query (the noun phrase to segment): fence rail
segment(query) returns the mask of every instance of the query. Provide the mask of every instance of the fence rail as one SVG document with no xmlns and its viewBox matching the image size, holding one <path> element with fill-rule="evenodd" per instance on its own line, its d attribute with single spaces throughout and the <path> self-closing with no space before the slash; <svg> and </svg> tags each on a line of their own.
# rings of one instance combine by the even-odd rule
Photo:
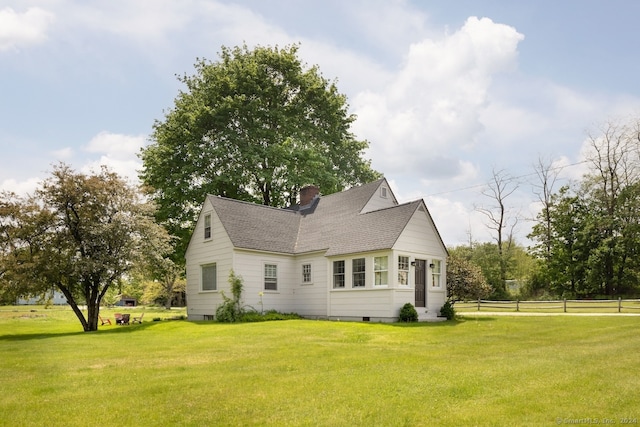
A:
<svg viewBox="0 0 640 427">
<path fill-rule="evenodd" d="M 586 313 L 595 312 L 640 313 L 640 299 L 624 299 L 620 298 L 616 300 L 568 300 L 568 299 L 549 301 L 499 301 L 483 300 L 459 302 L 455 302 L 455 308 L 457 312 L 482 311 L 505 311 L 528 312 L 581 312 Z"/>
</svg>

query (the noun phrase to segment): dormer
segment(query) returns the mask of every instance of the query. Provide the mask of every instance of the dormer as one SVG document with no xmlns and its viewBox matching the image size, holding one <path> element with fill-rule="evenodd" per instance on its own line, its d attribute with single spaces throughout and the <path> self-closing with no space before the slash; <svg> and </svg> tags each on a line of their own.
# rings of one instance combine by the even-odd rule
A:
<svg viewBox="0 0 640 427">
<path fill-rule="evenodd" d="M 364 207 L 360 213 L 364 213 L 386 208 L 392 207 L 398 205 L 397 199 L 395 197 L 386 179 L 382 179 L 378 187 Z"/>
</svg>

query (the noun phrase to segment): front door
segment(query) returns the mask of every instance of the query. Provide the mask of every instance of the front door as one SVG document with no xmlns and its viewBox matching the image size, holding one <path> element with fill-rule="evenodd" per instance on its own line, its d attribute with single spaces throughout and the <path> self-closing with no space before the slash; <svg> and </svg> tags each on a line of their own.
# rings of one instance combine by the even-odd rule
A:
<svg viewBox="0 0 640 427">
<path fill-rule="evenodd" d="M 415 259 L 415 307 L 426 307 L 426 260 Z"/>
</svg>

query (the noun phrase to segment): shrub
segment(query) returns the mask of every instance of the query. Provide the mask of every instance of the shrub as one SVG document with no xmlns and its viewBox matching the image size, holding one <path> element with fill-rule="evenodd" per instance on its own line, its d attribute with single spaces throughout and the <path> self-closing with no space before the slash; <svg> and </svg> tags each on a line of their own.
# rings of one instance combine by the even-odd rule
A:
<svg viewBox="0 0 640 427">
<path fill-rule="evenodd" d="M 414 307 L 411 303 L 407 303 L 401 308 L 399 316 L 399 320 L 405 322 L 414 322 L 418 320 L 418 314 Z"/>
<path fill-rule="evenodd" d="M 231 289 L 233 298 L 229 298 L 221 291 L 221 295 L 224 301 L 216 310 L 216 320 L 220 322 L 232 323 L 239 321 L 244 313 L 244 311 L 241 306 L 241 297 L 243 285 L 243 280 L 240 276 L 236 276 L 233 270 L 231 269 L 228 280 L 231 285 Z"/>
<path fill-rule="evenodd" d="M 447 320 L 451 320 L 455 318 L 455 310 L 452 303 L 448 301 L 441 307 L 440 311 L 440 315 L 447 318 Z"/>
<path fill-rule="evenodd" d="M 302 318 L 297 314 L 293 313 L 281 313 L 275 310 L 271 310 L 262 314 L 255 311 L 248 311 L 242 314 L 239 320 L 243 322 L 260 322 L 264 321 L 285 320 L 298 319 Z"/>
</svg>

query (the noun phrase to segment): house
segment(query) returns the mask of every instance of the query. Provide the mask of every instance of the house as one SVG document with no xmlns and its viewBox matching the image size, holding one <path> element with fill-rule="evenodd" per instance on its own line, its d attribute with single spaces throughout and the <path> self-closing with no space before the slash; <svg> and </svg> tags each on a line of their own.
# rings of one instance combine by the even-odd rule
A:
<svg viewBox="0 0 640 427">
<path fill-rule="evenodd" d="M 25 296 L 21 297 L 16 300 L 16 305 L 37 305 L 42 304 L 63 305 L 67 304 L 67 298 L 58 290 L 51 289 L 41 295 L 37 296 Z"/>
<path fill-rule="evenodd" d="M 193 320 L 214 320 L 217 307 L 224 301 L 220 292 L 231 295 L 228 277 L 231 269 L 244 280 L 243 304 L 260 311 L 273 309 L 282 312 L 294 312 L 309 318 L 369 321 L 394 321 L 398 319 L 400 308 L 408 302 L 415 306 L 421 320 L 435 319 L 446 300 L 446 267 L 447 251 L 423 199 L 399 205 L 385 178 L 338 193 L 322 196 L 318 188 L 312 185 L 301 190 L 299 206 L 281 209 L 209 195 L 204 202 L 186 253 L 187 295 L 188 319 Z"/>
</svg>

